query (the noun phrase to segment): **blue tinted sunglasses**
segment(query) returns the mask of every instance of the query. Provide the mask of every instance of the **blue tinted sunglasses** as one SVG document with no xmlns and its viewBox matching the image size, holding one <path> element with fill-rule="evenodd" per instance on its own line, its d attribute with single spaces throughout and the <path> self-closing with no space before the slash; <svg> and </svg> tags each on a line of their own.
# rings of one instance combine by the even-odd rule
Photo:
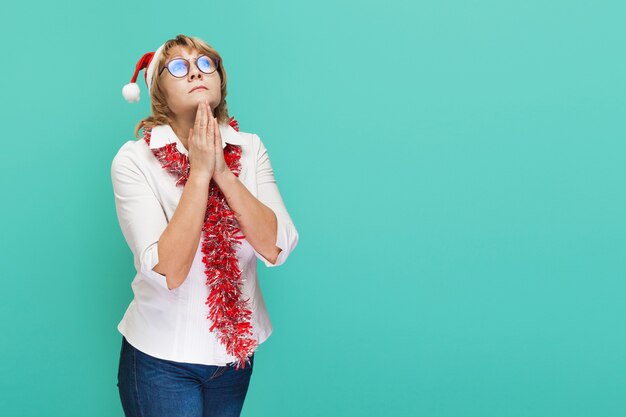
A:
<svg viewBox="0 0 626 417">
<path fill-rule="evenodd" d="M 159 75 L 167 68 L 171 75 L 177 78 L 185 77 L 188 73 L 191 65 L 188 59 L 180 58 L 176 58 L 171 60 L 159 71 Z M 200 71 L 206 74 L 210 74 L 216 71 L 218 64 L 217 60 L 206 55 L 202 55 L 194 60 L 196 65 Z"/>
</svg>

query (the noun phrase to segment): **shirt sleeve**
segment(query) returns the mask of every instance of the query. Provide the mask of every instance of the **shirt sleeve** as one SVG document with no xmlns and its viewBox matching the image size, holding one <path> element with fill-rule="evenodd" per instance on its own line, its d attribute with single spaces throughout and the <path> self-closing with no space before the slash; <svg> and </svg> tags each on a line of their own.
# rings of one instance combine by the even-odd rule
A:
<svg viewBox="0 0 626 417">
<path fill-rule="evenodd" d="M 257 151 L 257 164 L 256 168 L 258 199 L 275 213 L 277 220 L 277 237 L 275 245 L 281 250 L 274 265 L 271 263 L 253 248 L 255 254 L 258 259 L 262 260 L 267 267 L 274 267 L 283 264 L 297 245 L 299 236 L 290 216 L 287 211 L 276 183 L 270 159 L 267 150 L 258 135 L 254 134 L 254 140 Z"/>
<path fill-rule="evenodd" d="M 114 158 L 111 165 L 111 175 L 115 200 L 116 210 L 121 230 L 129 247 L 133 253 L 135 268 L 159 286 L 169 291 L 165 275 L 160 274 L 152 269 L 159 261 L 158 256 L 158 240 L 168 224 L 164 211 L 146 179 L 129 152 L 122 148 Z"/>
</svg>

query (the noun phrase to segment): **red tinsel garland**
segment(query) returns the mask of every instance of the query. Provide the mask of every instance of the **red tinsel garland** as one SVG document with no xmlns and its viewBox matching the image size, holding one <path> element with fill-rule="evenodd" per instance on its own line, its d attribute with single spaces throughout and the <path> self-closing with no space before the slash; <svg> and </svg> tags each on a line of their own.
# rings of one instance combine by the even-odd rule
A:
<svg viewBox="0 0 626 417">
<path fill-rule="evenodd" d="M 253 354 L 257 346 L 257 340 L 247 336 L 252 335 L 251 317 L 252 312 L 248 307 L 248 300 L 242 300 L 241 293 L 242 280 L 237 255 L 237 247 L 246 236 L 242 235 L 234 213 L 230 208 L 223 194 L 212 178 L 209 187 L 209 194 L 203 228 L 203 240 L 202 245 L 203 261 L 207 278 L 206 283 L 210 290 L 209 295 L 205 304 L 209 305 L 209 312 L 207 316 L 213 323 L 209 331 L 218 330 L 218 341 L 225 346 L 228 353 L 238 359 L 230 365 L 245 368 L 246 363 L 250 363 L 249 357 Z M 170 143 L 160 148 L 152 149 L 153 154 L 166 170 L 177 178 L 176 186 L 185 185 L 189 177 L 190 167 L 188 156 L 179 152 L 175 143 Z M 224 160 L 231 171 L 238 177 L 240 172 L 241 147 L 228 143 L 224 149 Z M 150 146 L 151 129 L 144 129 L 144 140 Z M 240 131 L 237 121 L 232 117 L 229 123 L 235 130 Z"/>
</svg>

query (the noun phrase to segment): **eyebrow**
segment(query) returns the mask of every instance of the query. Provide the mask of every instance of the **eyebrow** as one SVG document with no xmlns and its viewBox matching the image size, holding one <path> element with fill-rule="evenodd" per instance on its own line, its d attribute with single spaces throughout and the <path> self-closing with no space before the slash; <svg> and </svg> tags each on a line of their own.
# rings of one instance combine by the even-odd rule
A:
<svg viewBox="0 0 626 417">
<path fill-rule="evenodd" d="M 197 55 L 190 58 L 195 58 L 202 56 L 206 56 L 210 58 L 214 58 L 213 57 L 205 53 L 201 52 Z M 180 55 L 181 54 L 176 54 L 169 58 L 171 61 L 171 59 L 180 58 L 185 58 L 184 56 Z M 190 59 L 188 58 L 186 58 L 186 59 Z"/>
<path fill-rule="evenodd" d="M 196 58 L 205 54 L 202 54 L 188 58 L 185 57 L 181 55 L 175 55 L 169 58 L 168 60 L 170 60 L 178 58 L 186 58 L 184 59 Z"/>
</svg>

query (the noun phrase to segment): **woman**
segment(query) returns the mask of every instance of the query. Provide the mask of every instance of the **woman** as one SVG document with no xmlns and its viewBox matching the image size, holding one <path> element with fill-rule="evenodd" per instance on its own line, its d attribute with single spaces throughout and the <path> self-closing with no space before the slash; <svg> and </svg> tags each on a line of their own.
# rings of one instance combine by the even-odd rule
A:
<svg viewBox="0 0 626 417">
<path fill-rule="evenodd" d="M 139 101 L 139 89 L 135 83 L 139 70 L 146 69 L 144 77 L 150 93 L 152 114 L 137 125 L 135 136 L 143 127 L 143 136 L 139 141 L 127 141 L 113 158 L 111 170 L 117 214 L 123 234 L 133 254 L 137 273 L 132 283 L 134 297 L 118 327 L 122 337 L 118 382 L 121 401 L 126 416 L 240 416 L 254 363 L 254 351 L 271 335 L 272 327 L 257 278 L 256 259 L 260 259 L 269 267 L 282 265 L 298 243 L 298 234 L 280 196 L 266 147 L 256 134 L 240 132 L 236 120 L 229 116 L 226 100 L 226 73 L 220 56 L 214 48 L 197 38 L 179 35 L 140 58 L 130 84 L 124 86 L 123 95 L 129 101 Z"/>
</svg>

